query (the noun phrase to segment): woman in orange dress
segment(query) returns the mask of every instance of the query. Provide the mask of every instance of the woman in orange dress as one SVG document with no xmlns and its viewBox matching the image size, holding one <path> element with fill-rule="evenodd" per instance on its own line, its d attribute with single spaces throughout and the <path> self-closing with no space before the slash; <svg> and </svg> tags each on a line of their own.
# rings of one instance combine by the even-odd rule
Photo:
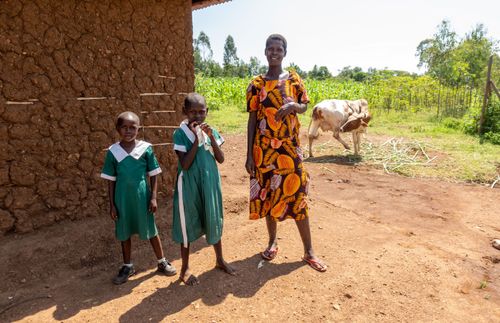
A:
<svg viewBox="0 0 500 323">
<path fill-rule="evenodd" d="M 249 113 L 248 128 L 248 139 L 246 169 L 250 176 L 250 219 L 259 219 L 265 217 L 269 236 L 269 243 L 267 249 L 260 254 L 265 260 L 273 260 L 277 254 L 278 250 L 276 235 L 277 231 L 277 222 L 290 218 L 295 219 L 304 247 L 304 255 L 303 260 L 313 268 L 321 272 L 326 271 L 327 267 L 320 259 L 315 256 L 312 247 L 308 213 L 307 198 L 309 177 L 303 166 L 303 156 L 299 140 L 300 123 L 297 114 L 306 112 L 309 101 L 305 87 L 299 75 L 293 71 L 288 72 L 283 70 L 282 61 L 286 54 L 287 43 L 284 37 L 274 33 L 266 41 L 265 55 L 268 61 L 268 70 L 266 74 L 254 77 L 247 90 L 247 109 Z"/>
</svg>

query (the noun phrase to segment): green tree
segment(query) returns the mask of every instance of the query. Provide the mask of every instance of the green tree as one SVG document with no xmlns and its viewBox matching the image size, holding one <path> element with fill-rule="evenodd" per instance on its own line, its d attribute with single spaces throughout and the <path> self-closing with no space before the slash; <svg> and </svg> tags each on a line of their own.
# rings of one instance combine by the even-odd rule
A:
<svg viewBox="0 0 500 323">
<path fill-rule="evenodd" d="M 194 56 L 194 65 L 196 74 L 201 73 L 207 76 L 217 77 L 218 76 L 222 76 L 222 69 L 218 63 L 213 60 L 213 52 L 211 48 L 209 37 L 202 30 L 197 38 L 193 40 Z"/>
<path fill-rule="evenodd" d="M 302 78 L 306 78 L 307 76 L 307 72 L 303 70 L 296 64 L 292 62 L 291 62 L 287 68 L 285 68 L 286 70 L 291 71 L 293 70 L 294 71 Z"/>
<path fill-rule="evenodd" d="M 237 49 L 233 37 L 230 35 L 227 36 L 224 46 L 223 61 L 223 68 L 226 76 L 235 76 L 239 65 L 240 61 L 237 55 Z"/>
<path fill-rule="evenodd" d="M 427 73 L 445 83 L 451 83 L 451 78 L 452 70 L 451 66 L 452 56 L 452 51 L 455 47 L 457 42 L 457 37 L 455 32 L 451 30 L 449 21 L 443 20 L 439 26 L 437 31 L 433 38 L 422 40 L 417 47 L 417 51 L 416 55 L 419 59 L 418 67 L 422 67 L 427 68 Z"/>
<path fill-rule="evenodd" d="M 251 58 L 250 56 L 250 61 L 248 65 L 248 70 L 249 76 L 252 76 L 260 74 L 263 67 L 265 68 L 266 67 L 262 65 L 257 57 L 252 56 Z"/>
<path fill-rule="evenodd" d="M 363 71 L 361 67 L 357 67 L 351 68 L 350 66 L 346 66 L 341 70 L 337 76 L 338 78 L 346 80 L 353 80 L 358 82 L 362 82 L 366 79 L 368 74 L 364 72 Z"/>
<path fill-rule="evenodd" d="M 480 86 L 484 81 L 484 75 L 489 56 L 495 52 L 497 41 L 487 38 L 487 33 L 485 28 L 481 23 L 475 27 L 461 39 L 450 29 L 450 25 L 448 21 L 444 21 L 438 26 L 438 30 L 433 38 L 424 40 L 418 45 L 416 54 L 419 58 L 419 67 L 425 67 L 428 74 L 446 84 L 455 86 L 467 84 L 473 86 Z"/>
<path fill-rule="evenodd" d="M 483 25 L 479 23 L 471 32 L 467 34 L 462 42 L 454 49 L 452 54 L 453 60 L 453 75 L 454 83 L 469 83 L 475 86 L 480 86 L 482 82 L 483 76 L 486 70 L 489 57 L 493 51 L 494 42 L 486 38 L 486 31 Z"/>
<path fill-rule="evenodd" d="M 312 70 L 308 73 L 308 77 L 315 79 L 323 80 L 329 78 L 333 77 L 326 66 L 322 66 L 318 67 L 317 65 L 314 65 Z"/>
</svg>

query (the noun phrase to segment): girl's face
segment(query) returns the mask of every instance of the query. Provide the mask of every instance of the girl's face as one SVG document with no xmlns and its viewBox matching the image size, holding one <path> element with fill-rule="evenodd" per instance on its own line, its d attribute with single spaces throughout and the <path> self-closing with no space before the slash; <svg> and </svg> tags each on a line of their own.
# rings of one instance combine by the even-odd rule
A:
<svg viewBox="0 0 500 323">
<path fill-rule="evenodd" d="M 208 110 L 204 104 L 193 104 L 193 105 L 185 110 L 185 114 L 187 115 L 189 123 L 196 122 L 200 124 L 205 121 L 208 111 Z"/>
<path fill-rule="evenodd" d="M 121 125 L 117 127 L 117 130 L 120 136 L 121 140 L 121 141 L 130 142 L 134 141 L 138 135 L 139 127 L 137 120 L 131 119 L 123 119 Z"/>
<path fill-rule="evenodd" d="M 281 66 L 283 58 L 286 56 L 286 52 L 284 48 L 283 43 L 281 40 L 276 40 L 272 39 L 268 44 L 265 50 L 265 55 L 268 61 L 269 66 Z"/>
</svg>

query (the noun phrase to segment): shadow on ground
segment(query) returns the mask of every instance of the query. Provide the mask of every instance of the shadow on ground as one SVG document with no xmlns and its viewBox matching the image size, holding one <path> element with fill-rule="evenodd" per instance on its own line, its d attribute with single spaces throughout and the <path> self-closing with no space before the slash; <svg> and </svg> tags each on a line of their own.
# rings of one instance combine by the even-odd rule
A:
<svg viewBox="0 0 500 323">
<path fill-rule="evenodd" d="M 356 165 L 362 162 L 363 161 L 363 157 L 359 155 L 350 154 L 348 155 L 331 155 L 325 156 L 309 157 L 304 160 L 305 162 L 316 163 L 332 163 L 340 165 L 344 165 L 351 166 Z"/>
<path fill-rule="evenodd" d="M 189 306 L 200 306 L 194 303 L 198 300 L 209 306 L 213 306 L 221 303 L 230 295 L 240 298 L 249 298 L 255 295 L 259 289 L 263 287 L 266 283 L 280 276 L 287 275 L 305 264 L 299 261 L 295 262 L 277 264 L 266 262 L 260 269 L 256 269 L 261 259 L 260 255 L 255 255 L 245 259 L 230 263 L 237 269 L 238 276 L 231 276 L 217 269 L 210 270 L 198 276 L 201 283 L 197 286 L 186 286 L 178 280 L 172 283 L 165 288 L 161 288 L 151 295 L 143 299 L 141 303 L 137 305 L 120 317 L 120 322 L 127 322 L 148 321 L 158 322 L 164 319 L 168 316 L 176 313 Z"/>
</svg>

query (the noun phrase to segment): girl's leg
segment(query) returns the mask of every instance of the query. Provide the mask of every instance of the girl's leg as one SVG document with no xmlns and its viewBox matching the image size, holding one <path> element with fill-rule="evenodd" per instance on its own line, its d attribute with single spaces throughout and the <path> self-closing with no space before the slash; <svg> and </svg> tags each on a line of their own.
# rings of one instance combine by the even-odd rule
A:
<svg viewBox="0 0 500 323">
<path fill-rule="evenodd" d="M 214 249 L 216 256 L 216 268 L 218 268 L 222 270 L 231 275 L 235 275 L 235 269 L 228 264 L 223 258 L 222 249 L 222 244 L 220 239 L 215 245 L 214 243 Z"/>
<path fill-rule="evenodd" d="M 122 253 L 124 264 L 130 264 L 131 262 L 131 239 L 129 238 L 128 240 L 122 241 L 121 240 Z"/>
<path fill-rule="evenodd" d="M 159 235 L 156 235 L 156 236 L 152 238 L 149 240 L 151 244 L 155 254 L 158 260 L 164 258 L 164 255 Z"/>
<path fill-rule="evenodd" d="M 189 250 L 190 244 L 186 247 L 185 248 L 183 244 L 181 244 L 181 251 L 182 265 L 180 275 L 180 279 L 187 285 L 191 286 L 199 284 L 199 282 L 198 278 L 190 273 L 189 266 Z"/>
<path fill-rule="evenodd" d="M 118 285 L 127 282 L 129 277 L 136 273 L 133 266 L 131 263 L 131 240 L 130 238 L 124 241 L 121 241 L 122 255 L 124 264 L 120 269 L 118 275 L 113 278 L 112 282 Z"/>
<path fill-rule="evenodd" d="M 295 221 L 297 226 L 303 243 L 304 251 L 304 255 L 303 259 L 312 267 L 317 270 L 322 272 L 326 270 L 326 266 L 319 258 L 315 256 L 312 246 L 311 235 L 310 230 L 309 219 L 307 216 L 304 220 Z"/>
<path fill-rule="evenodd" d="M 176 270 L 174 266 L 171 264 L 165 259 L 159 235 L 155 236 L 149 240 L 151 244 L 158 261 L 158 272 L 164 273 L 168 276 L 172 276 L 176 274 Z"/>
</svg>

